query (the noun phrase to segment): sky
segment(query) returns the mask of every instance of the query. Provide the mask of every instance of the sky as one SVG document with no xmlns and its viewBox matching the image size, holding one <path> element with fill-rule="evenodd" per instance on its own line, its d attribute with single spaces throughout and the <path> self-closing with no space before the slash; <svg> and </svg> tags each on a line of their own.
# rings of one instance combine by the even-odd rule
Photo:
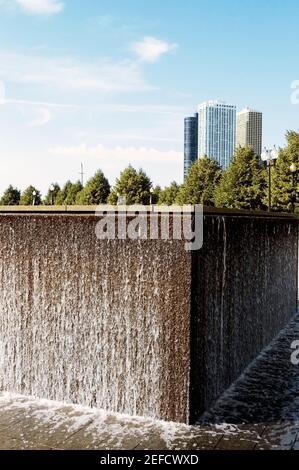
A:
<svg viewBox="0 0 299 470">
<path fill-rule="evenodd" d="M 146 171 L 154 183 L 164 186 L 175 180 L 181 183 L 183 176 L 183 121 L 185 116 L 194 113 L 198 104 L 209 99 L 219 99 L 235 105 L 240 110 L 248 106 L 264 112 L 264 142 L 265 146 L 284 145 L 286 129 L 299 129 L 299 100 L 292 99 L 292 85 L 299 87 L 299 72 L 298 68 L 299 40 L 298 22 L 299 4 L 298 0 L 175 0 L 0 0 L 0 193 L 10 184 L 23 189 L 32 183 L 44 193 L 53 181 L 62 184 L 68 179 L 75 181 L 79 178 L 80 164 L 84 163 L 85 179 L 91 177 L 98 168 L 102 169 L 113 185 L 120 172 L 129 164 Z"/>
</svg>

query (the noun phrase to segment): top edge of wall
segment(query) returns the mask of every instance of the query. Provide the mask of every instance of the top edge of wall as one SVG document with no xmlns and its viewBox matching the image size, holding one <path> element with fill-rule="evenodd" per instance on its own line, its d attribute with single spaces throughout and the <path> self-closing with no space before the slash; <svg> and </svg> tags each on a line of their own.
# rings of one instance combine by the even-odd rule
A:
<svg viewBox="0 0 299 470">
<path fill-rule="evenodd" d="M 147 213 L 164 214 L 168 213 L 179 214 L 192 214 L 196 211 L 194 206 L 142 206 L 138 205 L 128 206 L 114 206 L 110 205 L 88 206 L 42 206 L 0 206 L 0 215 L 11 214 L 30 214 L 45 215 L 49 214 L 56 215 L 71 214 L 78 215 L 99 215 L 102 213 L 123 213 L 125 212 L 133 214 L 136 212 L 143 213 Z M 216 208 L 212 207 L 204 206 L 204 215 L 211 215 L 234 216 L 241 216 L 290 219 L 299 221 L 299 219 L 295 214 L 273 212 L 241 210 L 235 209 Z"/>
</svg>

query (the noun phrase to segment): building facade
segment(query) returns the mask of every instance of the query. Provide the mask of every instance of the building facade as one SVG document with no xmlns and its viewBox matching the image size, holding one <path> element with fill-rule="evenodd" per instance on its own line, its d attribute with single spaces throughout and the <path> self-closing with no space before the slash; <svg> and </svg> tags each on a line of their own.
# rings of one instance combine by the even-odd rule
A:
<svg viewBox="0 0 299 470">
<path fill-rule="evenodd" d="M 184 124 L 184 178 L 186 178 L 192 165 L 198 158 L 198 114 L 196 114 L 192 117 L 185 118 Z"/>
<path fill-rule="evenodd" d="M 251 147 L 254 151 L 256 155 L 260 157 L 262 152 L 262 134 L 263 120 L 262 113 L 257 111 L 246 108 L 246 109 L 237 114 L 237 146 L 247 146 Z"/>
<path fill-rule="evenodd" d="M 224 170 L 228 167 L 235 150 L 236 144 L 236 106 L 217 101 L 209 101 L 198 106 L 198 157 L 200 158 L 206 156 L 215 160 Z"/>
</svg>

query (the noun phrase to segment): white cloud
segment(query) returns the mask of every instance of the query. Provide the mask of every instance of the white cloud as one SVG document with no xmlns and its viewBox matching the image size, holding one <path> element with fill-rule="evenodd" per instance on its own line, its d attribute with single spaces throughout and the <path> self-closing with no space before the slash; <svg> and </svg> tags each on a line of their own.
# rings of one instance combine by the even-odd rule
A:
<svg viewBox="0 0 299 470">
<path fill-rule="evenodd" d="M 53 89 L 70 93 L 81 91 L 96 91 L 97 95 L 118 92 L 136 92 L 153 90 L 154 88 L 146 83 L 140 66 L 134 62 L 128 61 L 114 62 L 108 59 L 89 62 L 79 61 L 71 57 L 59 57 L 49 58 L 37 55 L 0 52 L 0 79 L 8 83 L 12 83 L 38 86 L 49 89 Z"/>
<path fill-rule="evenodd" d="M 17 4 L 23 8 L 27 12 L 32 13 L 30 14 L 46 15 L 60 13 L 64 8 L 64 3 L 58 0 L 15 0 Z"/>
<path fill-rule="evenodd" d="M 76 146 L 62 146 L 54 147 L 49 149 L 49 154 L 54 156 L 63 157 L 77 157 L 86 158 L 91 157 L 100 159 L 104 162 L 110 161 L 110 163 L 117 162 L 117 168 L 123 164 L 125 165 L 131 163 L 141 165 L 145 163 L 162 163 L 168 162 L 169 164 L 181 162 L 182 156 L 180 152 L 172 151 L 163 151 L 152 148 L 142 147 L 124 147 L 120 146 L 112 147 L 106 147 L 101 144 L 92 147 L 84 143 Z"/>
<path fill-rule="evenodd" d="M 99 27 L 103 28 L 107 28 L 111 26 L 112 26 L 116 19 L 115 18 L 115 17 L 109 14 L 107 14 L 102 16 L 101 16 L 96 19 L 96 22 Z"/>
<path fill-rule="evenodd" d="M 99 134 L 99 138 L 102 140 L 104 139 L 112 141 L 123 141 L 121 142 L 130 141 L 134 141 L 153 142 L 172 143 L 181 144 L 181 139 L 172 137 L 157 137 L 149 133 L 143 133 L 145 132 L 137 133 L 128 133 L 125 132 L 121 133 L 115 133 Z"/>
<path fill-rule="evenodd" d="M 163 55 L 170 52 L 175 50 L 177 48 L 177 44 L 168 43 L 168 42 L 157 39 L 153 37 L 145 37 L 142 41 L 136 42 L 131 45 L 131 50 L 137 54 L 138 58 L 142 61 L 151 63 L 156 61 Z"/>
<path fill-rule="evenodd" d="M 39 127 L 47 124 L 52 118 L 52 112 L 47 108 L 41 108 L 37 110 L 37 115 L 36 119 L 28 123 L 28 127 Z"/>
<path fill-rule="evenodd" d="M 34 143 L 30 148 L 21 141 L 20 137 L 11 141 L 0 139 L 0 152 L 8 157 L 2 171 L 0 182 L 0 195 L 10 183 L 23 189 L 32 184 L 38 187 L 45 195 L 52 181 L 57 181 L 62 187 L 69 178 L 73 181 L 79 179 L 80 165 L 83 161 L 86 182 L 100 167 L 113 186 L 121 171 L 131 163 L 138 170 L 141 166 L 154 183 L 163 186 L 169 185 L 171 181 L 176 180 L 181 183 L 182 177 L 183 154 L 173 151 L 162 151 L 148 147 L 144 148 L 130 147 L 97 146 L 93 147 L 84 146 L 72 147 L 65 146 L 52 148 L 49 152 L 50 142 L 47 147 L 41 136 L 42 145 L 38 145 L 38 131 L 34 135 Z M 24 128 L 24 133 L 29 131 Z"/>
<path fill-rule="evenodd" d="M 172 150 L 160 150 L 156 148 L 131 146 L 109 146 L 101 145 L 90 146 L 84 143 L 80 145 L 68 146 L 59 146 L 50 148 L 46 157 L 49 167 L 54 168 L 58 165 L 65 180 L 68 179 L 70 172 L 80 168 L 80 163 L 84 161 L 84 165 L 87 180 L 100 167 L 108 178 L 111 184 L 114 184 L 121 171 L 130 164 L 136 169 L 143 168 L 146 173 L 150 176 L 155 184 L 159 184 L 165 186 L 174 180 L 181 180 L 183 156 L 180 152 Z"/>
</svg>

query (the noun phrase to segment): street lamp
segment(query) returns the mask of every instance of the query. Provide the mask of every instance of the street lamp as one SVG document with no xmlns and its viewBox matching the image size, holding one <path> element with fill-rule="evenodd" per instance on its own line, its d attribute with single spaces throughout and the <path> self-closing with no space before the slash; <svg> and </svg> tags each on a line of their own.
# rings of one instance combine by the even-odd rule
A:
<svg viewBox="0 0 299 470">
<path fill-rule="evenodd" d="M 50 186 L 51 203 L 51 205 L 54 205 L 54 194 L 55 188 L 53 184 Z"/>
<path fill-rule="evenodd" d="M 276 162 L 277 158 L 278 160 L 279 152 L 275 145 L 273 149 L 268 149 L 265 147 L 263 152 L 261 156 L 262 161 L 267 163 L 269 181 L 268 188 L 268 211 L 271 212 L 272 206 L 272 187 L 271 189 L 272 183 L 272 167 L 275 167 Z"/>
<path fill-rule="evenodd" d="M 294 163 L 292 163 L 291 167 L 290 165 L 290 170 L 292 174 L 292 185 L 293 190 L 292 203 L 292 209 L 294 213 L 295 213 L 297 197 L 297 178 L 299 170 L 298 169 L 296 164 Z"/>
<path fill-rule="evenodd" d="M 36 191 L 33 191 L 32 194 L 33 199 L 32 204 L 34 206 L 35 206 L 37 193 Z"/>
<path fill-rule="evenodd" d="M 120 206 L 125 206 L 126 204 L 126 196 L 122 196 L 122 194 L 121 193 L 117 193 L 118 200 L 117 205 Z"/>
<path fill-rule="evenodd" d="M 153 197 L 155 190 L 154 192 L 154 188 L 151 188 L 150 191 L 150 206 L 154 205 L 153 204 Z"/>
</svg>

